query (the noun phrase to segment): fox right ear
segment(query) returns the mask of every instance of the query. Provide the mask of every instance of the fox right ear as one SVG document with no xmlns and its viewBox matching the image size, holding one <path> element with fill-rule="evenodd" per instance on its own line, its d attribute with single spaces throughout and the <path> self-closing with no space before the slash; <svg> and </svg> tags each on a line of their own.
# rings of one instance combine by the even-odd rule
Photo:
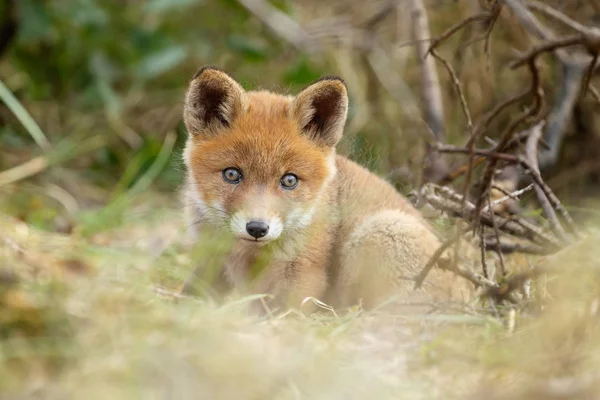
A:
<svg viewBox="0 0 600 400">
<path fill-rule="evenodd" d="M 348 106 L 348 98 L 346 86 L 344 82 L 341 78 L 332 76 L 322 78 L 306 88 L 297 95 L 293 101 L 291 107 L 291 113 L 298 123 L 302 133 L 319 144 L 329 147 L 334 147 L 342 137 L 344 126 L 346 121 Z"/>
<path fill-rule="evenodd" d="M 229 127 L 243 109 L 244 88 L 226 73 L 214 67 L 204 67 L 195 74 L 191 81 L 185 97 L 184 112 L 184 121 L 188 131 L 192 135 L 215 134 L 218 130 Z"/>
</svg>

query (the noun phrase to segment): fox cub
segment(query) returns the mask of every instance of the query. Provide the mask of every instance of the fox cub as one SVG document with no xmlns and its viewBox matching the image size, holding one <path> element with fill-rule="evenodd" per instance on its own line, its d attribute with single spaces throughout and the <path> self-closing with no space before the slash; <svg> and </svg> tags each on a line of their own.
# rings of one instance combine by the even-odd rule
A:
<svg viewBox="0 0 600 400">
<path fill-rule="evenodd" d="M 228 74 L 216 68 L 204 67 L 192 78 L 185 98 L 184 119 L 189 135 L 184 154 L 186 181 L 183 193 L 187 217 L 198 234 L 212 235 L 221 234 L 230 239 L 231 246 L 223 258 L 218 270 L 216 287 L 243 293 L 268 294 L 267 307 L 274 309 L 291 307 L 304 309 L 303 300 L 312 297 L 338 307 L 346 307 L 360 303 L 367 308 L 375 307 L 393 296 L 416 297 L 441 300 L 458 297 L 462 288 L 453 274 L 434 267 L 421 289 L 413 292 L 414 278 L 439 245 L 438 239 L 414 207 L 388 183 L 345 157 L 336 154 L 335 147 L 342 136 L 348 110 L 348 96 L 344 81 L 337 77 L 325 77 L 310 85 L 294 97 L 263 91 L 246 91 Z M 188 291 L 201 270 L 201 266 L 182 290 Z"/>
</svg>

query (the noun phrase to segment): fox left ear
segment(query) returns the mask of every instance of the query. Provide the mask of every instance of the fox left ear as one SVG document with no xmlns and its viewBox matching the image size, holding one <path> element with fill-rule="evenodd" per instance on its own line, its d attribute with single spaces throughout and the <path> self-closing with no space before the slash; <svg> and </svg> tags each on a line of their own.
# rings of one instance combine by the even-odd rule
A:
<svg viewBox="0 0 600 400">
<path fill-rule="evenodd" d="M 214 67 L 205 67 L 198 71 L 191 81 L 185 98 L 184 111 L 183 115 L 186 126 L 191 135 L 198 135 L 209 136 L 217 134 L 222 130 L 228 128 L 244 109 L 244 91 L 240 84 L 222 70 Z"/>
<path fill-rule="evenodd" d="M 296 96 L 291 105 L 291 115 L 298 123 L 303 134 L 307 135 L 311 139 L 324 146 L 333 147 L 338 143 L 342 136 L 347 115 L 348 103 L 348 98 L 346 86 L 343 80 L 338 77 L 324 77 L 306 88 Z"/>
</svg>

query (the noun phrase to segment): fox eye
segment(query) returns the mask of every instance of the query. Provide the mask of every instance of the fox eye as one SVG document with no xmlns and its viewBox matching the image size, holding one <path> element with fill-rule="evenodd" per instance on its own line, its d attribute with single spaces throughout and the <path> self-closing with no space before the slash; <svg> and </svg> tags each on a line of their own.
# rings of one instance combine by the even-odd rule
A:
<svg viewBox="0 0 600 400">
<path fill-rule="evenodd" d="M 236 168 L 227 168 L 223 170 L 222 175 L 224 180 L 229 183 L 234 184 L 241 182 L 242 178 L 242 174 L 240 170 Z"/>
<path fill-rule="evenodd" d="M 280 182 L 283 189 L 290 190 L 294 189 L 298 184 L 298 178 L 296 175 L 292 174 L 286 174 L 281 178 Z"/>
</svg>

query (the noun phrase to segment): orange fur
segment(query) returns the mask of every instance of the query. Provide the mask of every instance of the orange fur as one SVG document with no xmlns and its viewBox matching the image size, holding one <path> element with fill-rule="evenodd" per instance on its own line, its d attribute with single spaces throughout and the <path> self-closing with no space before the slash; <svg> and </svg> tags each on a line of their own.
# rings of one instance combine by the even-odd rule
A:
<svg viewBox="0 0 600 400">
<path fill-rule="evenodd" d="M 335 146 L 341 137 L 346 117 L 348 102 L 345 84 L 338 78 L 325 78 L 311 85 L 295 97 L 279 95 L 264 91 L 246 92 L 227 73 L 206 67 L 193 78 L 186 96 L 184 119 L 190 133 L 185 152 L 187 179 L 184 194 L 188 216 L 200 232 L 222 232 L 232 238 L 233 246 L 224 260 L 221 277 L 225 287 L 273 295 L 272 307 L 298 306 L 307 297 L 326 299 L 337 305 L 346 306 L 362 301 L 368 306 L 375 306 L 393 294 L 412 295 L 406 276 L 414 276 L 440 243 L 416 210 L 386 182 L 346 158 L 335 155 Z M 449 273 L 434 269 L 428 281 L 434 288 L 418 292 L 437 297 L 456 297 L 456 289 L 462 290 Z M 257 239 L 251 237 L 246 224 L 258 220 L 269 226 L 266 235 Z M 229 167 L 241 172 L 241 181 L 233 184 L 224 180 L 223 173 Z M 289 191 L 280 182 L 283 176 L 291 173 L 298 177 L 298 185 Z"/>
</svg>

